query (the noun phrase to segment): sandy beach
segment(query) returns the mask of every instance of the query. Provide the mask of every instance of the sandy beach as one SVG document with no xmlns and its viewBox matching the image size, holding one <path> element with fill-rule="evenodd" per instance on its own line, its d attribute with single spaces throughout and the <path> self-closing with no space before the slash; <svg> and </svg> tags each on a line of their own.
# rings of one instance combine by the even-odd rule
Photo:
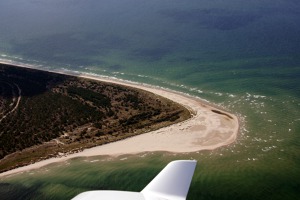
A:
<svg viewBox="0 0 300 200">
<path fill-rule="evenodd" d="M 239 128 L 239 123 L 238 118 L 234 115 L 214 107 L 205 103 L 199 99 L 173 91 L 151 86 L 124 81 L 99 77 L 91 75 L 78 75 L 80 77 L 102 81 L 124 85 L 148 91 L 172 100 L 184 106 L 190 110 L 193 115 L 191 118 L 183 122 L 166 127 L 157 130 L 116 142 L 84 150 L 81 152 L 57 158 L 53 158 L 45 160 L 26 166 L 14 169 L 0 174 L 1 177 L 17 173 L 42 167 L 51 163 L 64 161 L 71 158 L 101 155 L 105 155 L 116 156 L 124 154 L 135 154 L 145 152 L 163 151 L 180 153 L 195 152 L 202 150 L 211 150 L 234 142 L 237 136 Z M 4 64 L 10 64 L 22 67 L 35 68 L 26 65 L 22 65 L 15 63 L 0 61 Z M 57 73 L 61 73 L 68 74 L 68 73 L 54 71 Z"/>
</svg>

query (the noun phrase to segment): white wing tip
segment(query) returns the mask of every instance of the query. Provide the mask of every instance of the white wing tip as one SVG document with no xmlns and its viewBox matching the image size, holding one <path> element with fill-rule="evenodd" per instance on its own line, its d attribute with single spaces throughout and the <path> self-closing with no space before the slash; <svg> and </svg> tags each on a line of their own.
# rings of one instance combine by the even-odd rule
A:
<svg viewBox="0 0 300 200">
<path fill-rule="evenodd" d="M 169 199 L 185 199 L 187 195 L 194 172 L 196 165 L 197 160 L 177 160 L 169 163 L 151 182 L 146 186 L 142 192 L 146 196 L 155 196 L 164 198 Z"/>
<path fill-rule="evenodd" d="M 97 199 L 112 200 L 155 200 L 160 199 L 171 200 L 185 200 L 188 192 L 189 188 L 194 172 L 196 165 L 196 160 L 177 160 L 169 163 L 149 184 L 145 187 L 143 191 L 139 193 L 135 192 L 113 191 L 91 191 L 82 193 L 76 196 L 73 200 L 92 200 Z"/>
</svg>

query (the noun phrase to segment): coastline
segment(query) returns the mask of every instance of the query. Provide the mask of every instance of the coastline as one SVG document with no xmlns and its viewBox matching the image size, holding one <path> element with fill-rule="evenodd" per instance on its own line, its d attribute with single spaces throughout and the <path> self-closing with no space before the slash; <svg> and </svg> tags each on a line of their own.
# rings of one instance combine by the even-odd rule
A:
<svg viewBox="0 0 300 200">
<path fill-rule="evenodd" d="M 51 163 L 64 161 L 76 157 L 85 157 L 101 155 L 117 156 L 125 154 L 135 154 L 145 152 L 165 151 L 170 152 L 179 153 L 196 152 L 202 150 L 212 150 L 217 148 L 234 142 L 237 136 L 239 128 L 239 122 L 237 116 L 210 105 L 196 98 L 182 94 L 178 92 L 153 86 L 124 81 L 117 79 L 111 79 L 93 75 L 70 73 L 59 71 L 44 70 L 28 65 L 11 62 L 7 62 L 0 60 L 0 63 L 12 65 L 16 66 L 69 75 L 105 82 L 119 84 L 144 90 L 162 96 L 180 104 L 187 108 L 193 114 L 191 118 L 185 121 L 153 131 L 119 141 L 83 150 L 82 152 L 72 154 L 57 158 L 52 158 L 29 165 L 4 172 L 0 174 L 0 178 L 6 176 L 30 170 L 42 167 Z"/>
</svg>

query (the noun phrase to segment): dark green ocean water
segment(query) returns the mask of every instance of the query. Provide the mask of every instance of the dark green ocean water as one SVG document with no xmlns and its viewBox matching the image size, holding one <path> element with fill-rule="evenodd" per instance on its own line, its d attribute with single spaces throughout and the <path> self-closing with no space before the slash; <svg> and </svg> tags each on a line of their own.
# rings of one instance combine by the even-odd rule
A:
<svg viewBox="0 0 300 200">
<path fill-rule="evenodd" d="M 239 116 L 241 121 L 241 128 L 236 143 L 215 150 L 183 154 L 160 153 L 143 153 L 139 155 L 126 155 L 116 158 L 103 156 L 87 158 L 78 158 L 14 176 L 0 179 L 0 199 L 68 199 L 85 190 L 108 189 L 139 191 L 171 160 L 180 159 L 197 159 L 198 163 L 188 199 L 300 199 L 300 1 L 294 0 L 141 0 L 15 0 L 4 1 L 0 2 L 0 60 L 32 64 L 39 68 L 77 71 L 113 77 L 165 87 L 193 95 L 220 106 Z"/>
</svg>

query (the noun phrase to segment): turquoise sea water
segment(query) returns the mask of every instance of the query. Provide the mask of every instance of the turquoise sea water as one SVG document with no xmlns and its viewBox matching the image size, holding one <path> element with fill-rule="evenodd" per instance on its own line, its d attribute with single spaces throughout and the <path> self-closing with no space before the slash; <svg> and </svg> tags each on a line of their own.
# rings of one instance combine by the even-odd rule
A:
<svg viewBox="0 0 300 200">
<path fill-rule="evenodd" d="M 0 180 L 0 199 L 69 199 L 81 191 L 100 189 L 115 189 L 137 191 L 141 190 L 169 161 L 177 159 L 197 159 L 198 163 L 188 199 L 299 199 L 300 195 L 300 23 L 300 2 L 296 0 L 213 0 L 150 0 L 82 0 L 13 0 L 0 2 L 0 59 L 31 64 L 43 69 L 53 69 L 78 71 L 114 77 L 166 87 L 196 96 L 218 105 L 239 116 L 241 120 L 241 130 L 236 142 L 230 145 L 216 150 L 182 154 L 173 154 L 164 152 L 135 155 L 126 155 L 116 158 L 103 156 L 88 158 L 78 158 L 64 163 L 54 164 L 41 169 Z"/>
</svg>

